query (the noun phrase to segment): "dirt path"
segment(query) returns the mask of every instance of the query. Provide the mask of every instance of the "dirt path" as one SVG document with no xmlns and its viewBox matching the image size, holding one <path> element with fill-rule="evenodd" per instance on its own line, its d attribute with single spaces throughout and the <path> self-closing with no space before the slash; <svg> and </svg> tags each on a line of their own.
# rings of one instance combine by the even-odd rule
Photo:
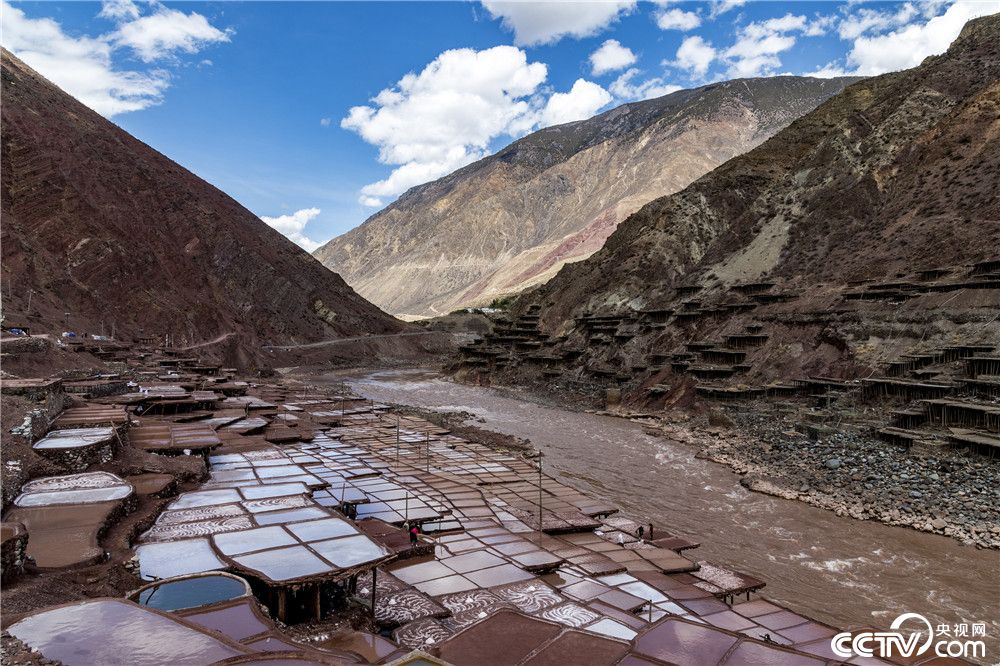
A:
<svg viewBox="0 0 1000 666">
<path fill-rule="evenodd" d="M 234 335 L 235 335 L 235 332 L 227 332 L 211 340 L 179 348 L 179 350 L 185 351 L 199 348 L 216 344 L 225 340 Z"/>
<path fill-rule="evenodd" d="M 348 337 L 296 345 L 265 345 L 262 349 L 269 350 L 285 350 L 314 348 L 343 343 L 370 340 L 417 336 L 433 335 L 436 334 L 440 335 L 442 331 L 417 331 L 415 332 L 407 332 L 388 334 Z"/>
</svg>

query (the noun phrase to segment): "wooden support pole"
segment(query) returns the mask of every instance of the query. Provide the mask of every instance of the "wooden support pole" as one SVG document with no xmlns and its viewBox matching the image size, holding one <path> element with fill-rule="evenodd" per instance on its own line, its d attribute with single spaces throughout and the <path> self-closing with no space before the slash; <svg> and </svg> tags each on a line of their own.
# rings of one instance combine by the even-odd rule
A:
<svg viewBox="0 0 1000 666">
<path fill-rule="evenodd" d="M 282 588 L 278 590 L 278 617 L 283 623 L 287 623 L 287 607 L 286 590 Z"/>
<path fill-rule="evenodd" d="M 539 448 L 538 453 L 538 480 L 539 498 L 538 505 L 539 509 L 538 524 L 538 530 L 541 534 L 543 525 L 543 508 L 542 473 L 542 452 Z"/>
</svg>

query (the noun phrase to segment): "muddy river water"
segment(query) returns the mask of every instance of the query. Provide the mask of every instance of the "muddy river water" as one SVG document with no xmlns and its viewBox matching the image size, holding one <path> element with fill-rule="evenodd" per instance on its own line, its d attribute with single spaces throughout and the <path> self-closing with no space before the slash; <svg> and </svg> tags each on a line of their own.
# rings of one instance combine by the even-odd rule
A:
<svg viewBox="0 0 1000 666">
<path fill-rule="evenodd" d="M 902 612 L 921 613 L 935 625 L 986 622 L 987 662 L 1000 662 L 1000 553 L 968 547 L 942 536 L 839 517 L 834 513 L 796 502 L 750 492 L 739 485 L 739 477 L 724 466 L 695 458 L 696 450 L 689 445 L 646 435 L 640 426 L 627 420 L 543 406 L 493 389 L 457 384 L 425 371 L 385 371 L 350 377 L 347 382 L 360 394 L 373 399 L 441 411 L 465 411 L 485 421 L 478 426 L 527 439 L 544 452 L 546 473 L 619 507 L 624 514 L 702 543 L 700 548 L 687 554 L 733 567 L 763 579 L 767 584 L 762 594 L 816 618 L 842 627 L 875 623 L 884 627 Z"/>
</svg>

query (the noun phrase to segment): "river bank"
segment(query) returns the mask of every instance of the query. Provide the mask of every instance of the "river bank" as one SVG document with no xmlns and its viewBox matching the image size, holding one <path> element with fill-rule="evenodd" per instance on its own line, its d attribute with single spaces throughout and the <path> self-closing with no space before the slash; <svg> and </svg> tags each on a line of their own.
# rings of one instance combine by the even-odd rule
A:
<svg viewBox="0 0 1000 666">
<path fill-rule="evenodd" d="M 1000 549 L 1000 512 L 997 501 L 1000 491 L 1000 464 L 980 456 L 970 457 L 947 451 L 904 451 L 852 428 L 809 436 L 770 414 L 729 409 L 720 421 L 729 421 L 733 426 L 678 427 L 668 424 L 658 425 L 664 436 L 696 445 L 705 459 L 726 465 L 742 476 L 741 484 L 748 489 L 800 501 L 855 519 L 872 521 L 950 536 L 967 546 Z"/>
<path fill-rule="evenodd" d="M 723 407 L 698 416 L 676 409 L 666 417 L 632 412 L 623 407 L 596 411 L 590 408 L 596 397 L 560 390 L 543 394 L 525 387 L 494 386 L 489 389 L 501 395 L 557 409 L 605 415 L 640 423 L 651 436 L 663 437 L 696 448 L 700 457 L 726 466 L 741 477 L 743 488 L 835 512 L 838 516 L 937 534 L 956 539 L 961 545 L 1000 550 L 1000 460 L 946 449 L 916 447 L 909 451 L 878 440 L 862 428 L 846 425 L 837 430 L 796 421 L 767 405 Z"/>
<path fill-rule="evenodd" d="M 596 396 L 557 391 L 542 395 L 528 388 L 492 387 L 503 394 L 557 408 L 601 414 L 637 421 L 651 434 L 693 446 L 701 457 L 728 467 L 741 477 L 741 485 L 749 490 L 798 501 L 847 517 L 948 536 L 967 546 L 1000 550 L 1000 459 L 945 448 L 916 446 L 909 450 L 875 439 L 870 429 L 857 424 L 843 424 L 836 429 L 801 421 L 766 402 L 725 406 L 697 415 L 675 409 L 666 416 L 635 413 L 624 407 L 596 411 L 588 408 Z"/>
<path fill-rule="evenodd" d="M 701 544 L 700 556 L 728 563 L 768 581 L 767 595 L 829 622 L 845 625 L 888 622 L 901 612 L 919 612 L 936 622 L 972 621 L 993 614 L 999 589 L 993 582 L 997 553 L 965 546 L 952 538 L 855 519 L 795 501 L 748 491 L 729 468 L 701 459 L 698 447 L 667 436 L 650 434 L 648 425 L 610 416 L 577 411 L 531 401 L 513 391 L 462 385 L 444 379 L 435 373 L 411 370 L 334 376 L 330 381 L 346 381 L 355 391 L 375 399 L 441 412 L 466 413 L 468 424 L 523 439 L 545 452 L 547 471 L 580 488 L 617 504 L 627 516 L 655 523 Z M 989 619 L 990 654 L 1000 647 L 1000 624 Z"/>
</svg>

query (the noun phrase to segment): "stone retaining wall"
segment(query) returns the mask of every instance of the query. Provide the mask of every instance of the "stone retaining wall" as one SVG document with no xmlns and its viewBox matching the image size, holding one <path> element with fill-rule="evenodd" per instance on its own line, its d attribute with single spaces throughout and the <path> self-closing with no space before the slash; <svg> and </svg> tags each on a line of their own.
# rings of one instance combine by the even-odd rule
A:
<svg viewBox="0 0 1000 666">
<path fill-rule="evenodd" d="M 24 567 L 28 536 L 27 531 L 21 523 L 4 523 L 2 528 L 4 532 L 0 544 L 0 580 L 5 583 L 23 572 Z"/>
</svg>

